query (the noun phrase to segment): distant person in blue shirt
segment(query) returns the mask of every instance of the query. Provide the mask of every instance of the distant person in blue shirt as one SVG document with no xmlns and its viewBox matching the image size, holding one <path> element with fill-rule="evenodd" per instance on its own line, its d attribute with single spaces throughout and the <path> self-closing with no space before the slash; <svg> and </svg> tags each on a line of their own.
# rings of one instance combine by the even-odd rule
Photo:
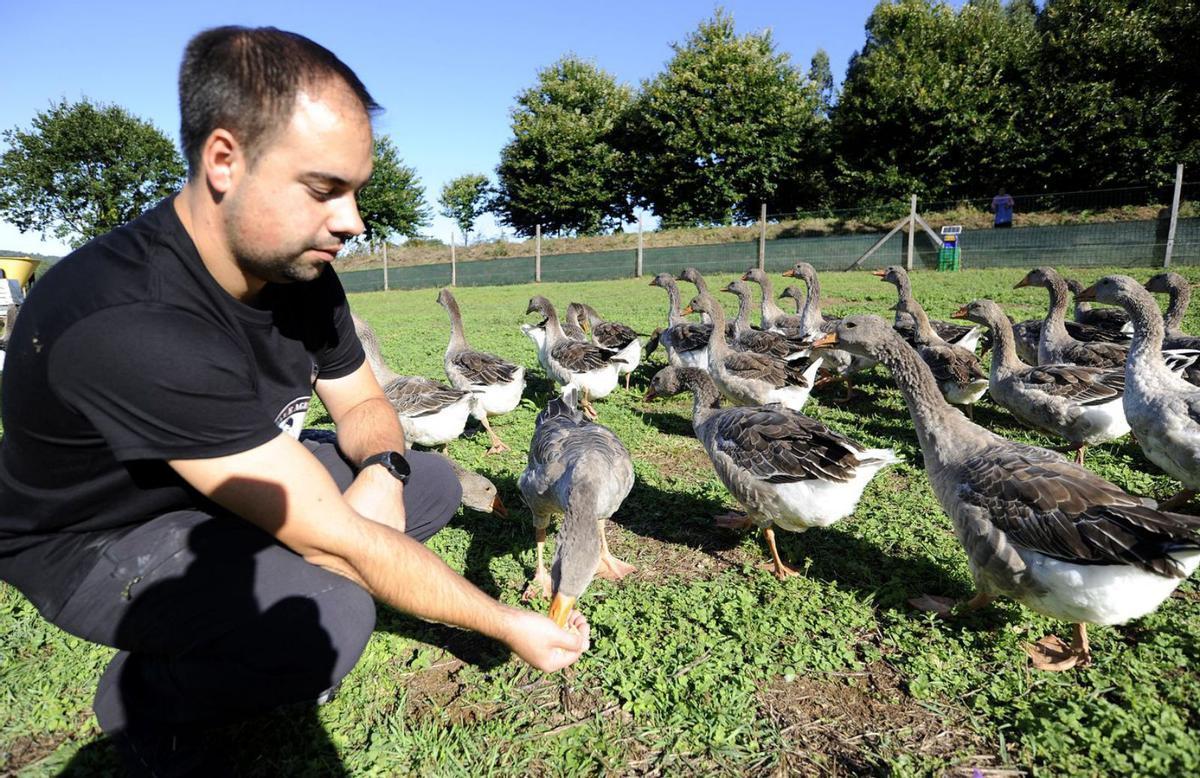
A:
<svg viewBox="0 0 1200 778">
<path fill-rule="evenodd" d="M 1014 200 L 1011 195 L 1007 194 L 1004 188 L 1000 188 L 997 195 L 992 199 L 989 210 L 995 214 L 994 228 L 1011 228 L 1013 216 Z"/>
</svg>

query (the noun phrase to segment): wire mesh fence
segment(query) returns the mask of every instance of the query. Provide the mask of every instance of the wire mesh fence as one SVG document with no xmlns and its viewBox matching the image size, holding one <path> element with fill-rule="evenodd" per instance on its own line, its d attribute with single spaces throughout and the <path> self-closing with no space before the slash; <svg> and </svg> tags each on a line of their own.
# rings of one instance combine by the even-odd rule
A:
<svg viewBox="0 0 1200 778">
<path fill-rule="evenodd" d="M 935 231 L 946 225 L 962 225 L 959 243 L 963 268 L 1030 267 L 1039 265 L 1149 267 L 1164 265 L 1170 229 L 1173 188 L 1147 186 L 1082 192 L 1013 194 L 1014 214 L 1012 229 L 994 229 L 990 197 L 918 204 L 919 213 Z M 910 202 L 890 203 L 865 208 L 772 215 L 773 237 L 763 243 L 766 269 L 782 271 L 803 260 L 824 271 L 847 270 L 909 213 Z M 758 264 L 759 241 L 745 240 L 737 242 L 643 248 L 642 271 L 647 277 L 692 266 L 704 272 L 738 272 Z M 631 277 L 637 274 L 637 249 L 625 249 L 583 253 L 541 255 L 541 281 L 584 281 Z M 535 280 L 535 256 L 523 256 L 457 262 L 458 286 L 525 284 Z M 1171 264 L 1200 264 L 1200 182 L 1183 183 L 1171 255 Z M 390 288 L 420 288 L 445 286 L 451 283 L 451 263 L 390 267 L 386 279 Z M 907 262 L 907 233 L 903 229 L 857 267 L 868 270 Z M 937 269 L 939 244 L 919 227 L 913 239 L 913 268 Z M 382 268 L 341 273 L 342 283 L 348 291 L 373 291 L 385 288 Z"/>
</svg>

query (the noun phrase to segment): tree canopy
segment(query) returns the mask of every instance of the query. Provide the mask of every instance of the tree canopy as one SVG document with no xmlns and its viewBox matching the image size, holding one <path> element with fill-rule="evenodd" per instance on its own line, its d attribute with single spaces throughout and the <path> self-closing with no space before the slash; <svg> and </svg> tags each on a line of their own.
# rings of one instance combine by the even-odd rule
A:
<svg viewBox="0 0 1200 778">
<path fill-rule="evenodd" d="M 623 219 L 631 218 L 625 156 L 616 146 L 614 135 L 631 101 L 631 90 L 594 65 L 571 55 L 565 57 L 537 74 L 537 84 L 519 94 L 512 115 L 513 138 L 501 151 L 493 209 L 503 222 L 522 235 L 532 235 L 539 223 L 545 232 L 555 234 L 593 234 L 618 226 Z"/>
<path fill-rule="evenodd" d="M 673 44 L 674 55 L 662 73 L 644 84 L 631 112 L 624 141 L 635 160 L 634 189 L 640 202 L 651 207 L 667 226 L 749 221 L 757 218 L 760 202 L 778 203 L 789 181 L 795 191 L 798 168 L 818 169 L 822 165 L 821 152 L 822 91 L 829 86 L 822 73 L 820 84 L 805 78 L 791 64 L 787 54 L 777 53 L 770 31 L 737 36 L 732 17 L 719 10 L 681 44 Z M 795 201 L 817 199 L 824 193 L 791 191 L 786 197 Z"/>
<path fill-rule="evenodd" d="M 93 103 L 87 99 L 71 104 L 64 99 L 34 117 L 31 130 L 13 128 L 2 133 L 8 148 L 0 158 L 0 214 L 22 232 L 35 231 L 77 247 L 137 217 L 151 205 L 181 187 L 187 169 L 171 141 L 153 125 L 118 106 Z"/>
<path fill-rule="evenodd" d="M 465 245 L 468 241 L 470 232 L 477 218 L 489 210 L 489 201 L 490 189 L 487 175 L 476 173 L 456 177 L 443 186 L 439 200 L 442 215 L 454 221 L 463 233 Z"/>
<path fill-rule="evenodd" d="M 370 178 L 357 197 L 360 215 L 365 225 L 365 230 L 358 240 L 370 243 L 397 235 L 415 238 L 430 221 L 431 213 L 425 198 L 424 191 L 414 168 L 405 166 L 389 136 L 384 135 L 374 138 L 374 167 Z"/>
</svg>

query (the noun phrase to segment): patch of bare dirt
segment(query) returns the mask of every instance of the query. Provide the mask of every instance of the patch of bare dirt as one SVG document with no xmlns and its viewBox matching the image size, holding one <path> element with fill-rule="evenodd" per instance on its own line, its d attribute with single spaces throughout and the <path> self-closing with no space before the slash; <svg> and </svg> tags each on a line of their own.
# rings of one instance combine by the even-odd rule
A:
<svg viewBox="0 0 1200 778">
<path fill-rule="evenodd" d="M 965 717 L 952 709 L 924 705 L 907 694 L 894 670 L 880 661 L 861 673 L 797 677 L 790 683 L 778 678 L 760 693 L 760 711 L 776 725 L 787 748 L 780 756 L 779 772 L 785 774 L 852 776 L 886 773 L 886 759 L 906 754 L 940 757 L 958 762 L 946 775 L 971 777 L 976 769 L 986 778 L 1022 775 L 1020 771 L 998 767 L 999 759 L 988 753 L 985 743 L 965 725 Z"/>
<path fill-rule="evenodd" d="M 55 751 L 65 742 L 71 738 L 73 733 L 61 731 L 59 732 L 15 737 L 0 753 L 0 778 L 17 775 L 19 771 L 44 759 Z M 91 735 L 85 724 L 88 715 L 81 715 L 76 734 Z"/>
<path fill-rule="evenodd" d="M 687 538 L 660 539 L 642 536 L 627 530 L 615 533 L 610 530 L 609 541 L 611 550 L 619 558 L 637 566 L 638 570 L 629 577 L 634 579 L 652 581 L 671 579 L 691 581 L 712 579 L 730 568 L 758 561 L 741 546 L 740 539 L 735 532 L 714 527 L 704 537 L 692 532 Z"/>
<path fill-rule="evenodd" d="M 710 472 L 712 468 L 711 460 L 697 440 L 685 440 L 673 445 L 668 449 L 648 448 L 637 452 L 639 460 L 651 465 L 666 477 L 678 479 L 694 479 L 696 474 Z"/>
</svg>

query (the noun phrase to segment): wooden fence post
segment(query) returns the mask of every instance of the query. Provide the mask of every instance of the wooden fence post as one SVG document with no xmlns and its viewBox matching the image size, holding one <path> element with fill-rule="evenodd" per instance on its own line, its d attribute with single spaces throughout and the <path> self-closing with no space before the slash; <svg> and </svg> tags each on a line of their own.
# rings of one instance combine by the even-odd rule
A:
<svg viewBox="0 0 1200 778">
<path fill-rule="evenodd" d="M 1169 228 L 1164 256 L 1163 267 L 1166 268 L 1170 266 L 1175 239 L 1176 228 L 1180 203 L 1184 167 L 1182 163 L 1177 163 L 1176 177 Z"/>
<path fill-rule="evenodd" d="M 389 291 L 388 265 L 388 252 L 387 248 L 388 244 L 386 238 L 383 243 L 383 279 L 384 283 L 383 285 L 384 291 Z"/>
<path fill-rule="evenodd" d="M 535 244 L 536 248 L 535 261 L 535 282 L 541 283 L 541 225 L 537 223 L 535 230 Z"/>
<path fill-rule="evenodd" d="M 765 252 L 767 219 L 767 203 L 762 202 L 760 212 L 760 231 L 758 245 L 758 268 L 765 271 Z"/>
<path fill-rule="evenodd" d="M 451 260 L 451 280 L 450 284 L 452 287 L 456 287 L 457 276 L 455 240 L 453 232 L 452 230 L 450 236 Z"/>
<path fill-rule="evenodd" d="M 638 220 L 638 238 L 636 258 L 636 278 L 641 278 L 643 274 L 644 244 L 643 237 L 643 216 L 639 213 Z"/>
<path fill-rule="evenodd" d="M 910 204 L 910 213 L 908 227 L 908 239 L 906 265 L 906 270 L 912 271 L 913 267 L 915 230 L 917 226 L 916 216 L 917 210 L 917 196 L 912 193 Z"/>
</svg>

